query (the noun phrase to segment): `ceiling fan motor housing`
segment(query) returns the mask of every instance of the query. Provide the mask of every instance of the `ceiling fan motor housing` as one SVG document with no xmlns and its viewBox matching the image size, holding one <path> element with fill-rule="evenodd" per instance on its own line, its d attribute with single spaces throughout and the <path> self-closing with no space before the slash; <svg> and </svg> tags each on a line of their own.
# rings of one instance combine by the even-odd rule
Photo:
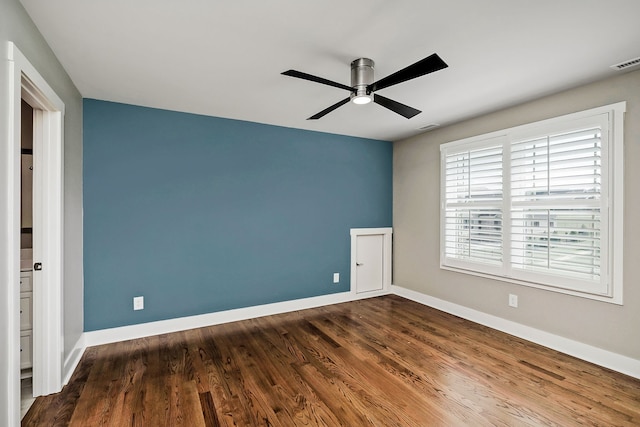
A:
<svg viewBox="0 0 640 427">
<path fill-rule="evenodd" d="M 351 62 L 351 86 L 353 87 L 354 91 L 351 96 L 352 98 L 357 97 L 369 97 L 370 93 L 368 92 L 367 87 L 374 82 L 374 61 L 367 58 L 359 58 Z"/>
</svg>

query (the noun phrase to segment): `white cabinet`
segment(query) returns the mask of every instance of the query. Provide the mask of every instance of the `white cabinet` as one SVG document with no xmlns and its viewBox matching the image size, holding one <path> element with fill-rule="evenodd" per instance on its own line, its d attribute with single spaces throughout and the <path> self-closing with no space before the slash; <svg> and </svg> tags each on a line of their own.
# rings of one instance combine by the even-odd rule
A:
<svg viewBox="0 0 640 427">
<path fill-rule="evenodd" d="M 22 370 L 21 377 L 23 378 L 31 376 L 31 370 L 33 362 L 32 353 L 33 338 L 32 340 L 33 306 L 32 297 L 33 293 L 32 282 L 32 271 L 22 271 L 20 274 L 20 366 Z"/>
<path fill-rule="evenodd" d="M 20 366 L 21 370 L 29 370 L 32 366 L 32 331 L 21 331 L 20 342 Z M 29 377 L 31 376 L 29 372 L 22 372 L 21 378 Z"/>
<path fill-rule="evenodd" d="M 32 290 L 32 272 L 30 271 L 22 271 L 20 275 L 20 292 L 22 293 L 27 292 L 31 292 Z"/>
<path fill-rule="evenodd" d="M 20 294 L 20 330 L 23 331 L 28 330 L 32 330 L 32 292 L 25 292 Z"/>
</svg>

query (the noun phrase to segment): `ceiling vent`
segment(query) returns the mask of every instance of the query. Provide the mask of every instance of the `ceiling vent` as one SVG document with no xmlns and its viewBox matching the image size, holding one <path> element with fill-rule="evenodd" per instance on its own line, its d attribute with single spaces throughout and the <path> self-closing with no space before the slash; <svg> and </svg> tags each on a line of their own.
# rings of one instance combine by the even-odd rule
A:
<svg viewBox="0 0 640 427">
<path fill-rule="evenodd" d="M 440 126 L 439 124 L 433 123 L 432 124 L 428 124 L 417 129 L 423 131 L 427 131 L 431 130 Z"/>
<path fill-rule="evenodd" d="M 626 70 L 633 67 L 640 66 L 640 57 L 632 59 L 631 59 L 618 64 L 612 65 L 609 67 L 615 70 L 620 70 L 618 71 Z"/>
</svg>

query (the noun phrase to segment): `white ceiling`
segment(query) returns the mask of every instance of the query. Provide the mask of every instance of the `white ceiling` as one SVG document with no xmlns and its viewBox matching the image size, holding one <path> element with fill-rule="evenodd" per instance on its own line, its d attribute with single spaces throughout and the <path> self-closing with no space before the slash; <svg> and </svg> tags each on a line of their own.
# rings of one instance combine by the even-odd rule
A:
<svg viewBox="0 0 640 427">
<path fill-rule="evenodd" d="M 20 0 L 84 97 L 326 132 L 389 140 L 395 140 L 419 133 L 418 128 L 433 123 L 445 125 L 619 73 L 608 66 L 640 56 L 640 0 L 334 0 L 312 1 L 290 0 L 246 0 L 224 1 L 198 0 Z M 343 90 L 281 75 L 284 70 L 294 69 L 350 85 L 350 61 L 363 56 L 375 60 L 376 81 L 435 52 L 449 64 L 449 68 L 382 90 L 378 93 L 423 111 L 410 121 L 376 104 L 360 106 L 349 103 L 315 122 L 305 119 L 349 95 Z"/>
</svg>

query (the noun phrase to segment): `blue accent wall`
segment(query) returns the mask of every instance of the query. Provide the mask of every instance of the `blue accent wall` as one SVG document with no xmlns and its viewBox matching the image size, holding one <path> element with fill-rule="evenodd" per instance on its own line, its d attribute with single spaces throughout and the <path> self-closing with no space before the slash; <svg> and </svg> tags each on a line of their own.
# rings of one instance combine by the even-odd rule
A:
<svg viewBox="0 0 640 427">
<path fill-rule="evenodd" d="M 348 291 L 350 279 L 350 227 L 390 227 L 392 223 L 392 142 L 350 137 L 87 99 L 84 100 L 84 295 L 85 331 L 88 331 Z M 132 311 L 132 297 L 141 295 L 146 299 L 144 311 Z M 332 284 L 333 272 L 340 272 L 340 284 Z"/>
</svg>

